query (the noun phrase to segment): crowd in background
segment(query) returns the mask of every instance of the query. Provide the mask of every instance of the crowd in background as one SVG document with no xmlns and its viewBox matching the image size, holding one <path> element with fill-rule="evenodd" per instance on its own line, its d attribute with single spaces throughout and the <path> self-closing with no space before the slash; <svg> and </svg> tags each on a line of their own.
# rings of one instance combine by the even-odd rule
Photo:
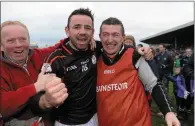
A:
<svg viewBox="0 0 195 126">
<path fill-rule="evenodd" d="M 162 82 L 163 82 L 164 86 L 169 94 L 173 93 L 175 97 L 177 112 L 179 119 L 186 119 L 188 118 L 188 114 L 193 113 L 194 93 L 194 57 L 193 50 L 191 47 L 175 49 L 174 48 L 168 49 L 167 50 L 165 45 L 161 43 L 158 47 L 159 48 L 155 48 L 151 47 L 153 50 L 155 57 L 153 63 L 154 61 L 157 65 L 159 70 L 159 77 Z M 125 44 L 130 45 L 136 48 L 143 47 L 143 45 L 141 44 L 136 45 L 134 37 L 131 35 L 127 35 L 125 39 Z M 149 104 L 150 106 L 151 104 L 152 99 L 150 95 L 151 94 L 146 93 L 148 98 Z M 169 85 L 171 81 L 173 84 L 173 91 L 169 91 L 170 86 Z M 162 113 L 160 112 L 156 114 L 158 115 L 162 115 Z"/>
</svg>

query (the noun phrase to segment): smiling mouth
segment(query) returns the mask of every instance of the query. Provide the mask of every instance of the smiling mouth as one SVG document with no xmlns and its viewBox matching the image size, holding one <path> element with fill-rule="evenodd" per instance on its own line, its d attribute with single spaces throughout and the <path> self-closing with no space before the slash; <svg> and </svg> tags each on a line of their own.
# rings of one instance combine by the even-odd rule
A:
<svg viewBox="0 0 195 126">
<path fill-rule="evenodd" d="M 25 50 L 20 50 L 18 51 L 14 51 L 14 53 L 19 54 L 23 53 L 24 51 Z"/>
<path fill-rule="evenodd" d="M 108 49 L 112 49 L 117 45 L 115 44 L 108 44 L 107 47 Z"/>
<path fill-rule="evenodd" d="M 79 38 L 76 40 L 81 41 L 87 41 L 87 38 Z"/>
</svg>

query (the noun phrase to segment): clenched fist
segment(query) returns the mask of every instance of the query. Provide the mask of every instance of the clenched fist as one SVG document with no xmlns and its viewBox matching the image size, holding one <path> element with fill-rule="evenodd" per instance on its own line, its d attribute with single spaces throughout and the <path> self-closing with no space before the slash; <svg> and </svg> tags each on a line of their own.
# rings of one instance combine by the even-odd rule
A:
<svg viewBox="0 0 195 126">
<path fill-rule="evenodd" d="M 64 83 L 62 83 L 61 79 L 57 77 L 53 77 L 53 79 L 47 84 L 46 85 L 45 90 L 45 94 L 41 97 L 40 106 L 40 107 L 44 109 L 47 108 L 55 107 L 60 105 L 64 103 L 65 99 L 68 97 L 67 88 L 66 88 Z"/>
</svg>

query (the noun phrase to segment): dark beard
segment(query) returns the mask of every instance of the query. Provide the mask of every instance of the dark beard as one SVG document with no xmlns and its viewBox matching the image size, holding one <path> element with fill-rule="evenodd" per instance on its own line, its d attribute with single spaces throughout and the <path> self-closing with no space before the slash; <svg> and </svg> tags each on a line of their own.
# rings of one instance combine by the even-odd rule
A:
<svg viewBox="0 0 195 126">
<path fill-rule="evenodd" d="M 78 51 L 84 51 L 88 49 L 89 48 L 81 49 L 77 48 L 76 44 L 74 43 L 76 43 L 74 39 L 70 38 L 70 42 L 73 47 L 73 49 L 76 49 Z"/>
</svg>

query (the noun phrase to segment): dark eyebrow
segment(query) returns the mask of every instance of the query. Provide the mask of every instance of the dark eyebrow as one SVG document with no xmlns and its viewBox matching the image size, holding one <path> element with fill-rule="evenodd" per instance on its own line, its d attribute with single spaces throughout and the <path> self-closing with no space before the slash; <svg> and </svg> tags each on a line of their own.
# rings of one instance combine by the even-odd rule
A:
<svg viewBox="0 0 195 126">
<path fill-rule="evenodd" d="M 73 25 L 73 27 L 77 26 L 81 26 L 81 24 L 77 24 Z"/>
<path fill-rule="evenodd" d="M 88 27 L 92 28 L 93 27 L 89 25 L 85 25 L 83 26 Z"/>
<path fill-rule="evenodd" d="M 114 34 L 120 35 L 119 34 L 121 33 L 115 32 L 111 33 Z"/>
<path fill-rule="evenodd" d="M 107 32 L 101 32 L 104 34 L 110 34 Z"/>
</svg>

